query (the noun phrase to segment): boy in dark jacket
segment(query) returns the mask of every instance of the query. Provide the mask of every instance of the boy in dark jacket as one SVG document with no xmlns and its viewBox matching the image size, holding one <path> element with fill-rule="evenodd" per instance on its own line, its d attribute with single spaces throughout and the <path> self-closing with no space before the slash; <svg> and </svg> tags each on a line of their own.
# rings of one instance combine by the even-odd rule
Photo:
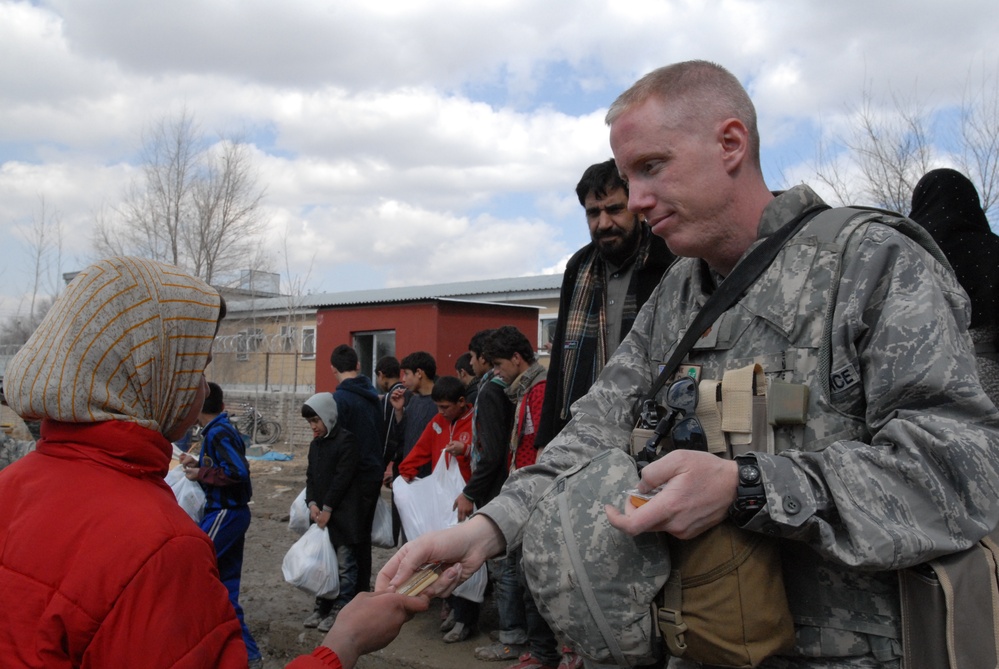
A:
<svg viewBox="0 0 999 669">
<path fill-rule="evenodd" d="M 368 377 L 360 373 L 360 363 L 356 351 L 348 345 L 338 345 L 331 354 L 331 364 L 338 383 L 333 395 L 338 410 L 338 421 L 342 427 L 353 434 L 357 440 L 361 451 L 361 460 L 357 475 L 362 483 L 364 524 L 367 528 L 366 538 L 360 543 L 356 556 L 359 571 L 357 592 L 370 590 L 371 570 L 371 528 L 380 494 L 384 472 L 382 432 L 382 415 L 377 392 Z"/>
<path fill-rule="evenodd" d="M 302 407 L 302 415 L 309 421 L 314 437 L 309 446 L 306 488 L 306 502 L 310 511 L 310 518 L 321 528 L 328 528 L 330 540 L 336 551 L 339 570 L 340 591 L 336 599 L 317 598 L 315 611 L 304 622 L 305 627 L 316 627 L 325 632 L 331 628 L 338 613 L 356 594 L 358 586 L 358 571 L 357 554 L 359 545 L 370 539 L 370 527 L 364 528 L 362 485 L 358 476 L 361 460 L 360 448 L 354 436 L 337 423 L 337 406 L 331 393 L 319 393 L 308 399 Z"/>
</svg>

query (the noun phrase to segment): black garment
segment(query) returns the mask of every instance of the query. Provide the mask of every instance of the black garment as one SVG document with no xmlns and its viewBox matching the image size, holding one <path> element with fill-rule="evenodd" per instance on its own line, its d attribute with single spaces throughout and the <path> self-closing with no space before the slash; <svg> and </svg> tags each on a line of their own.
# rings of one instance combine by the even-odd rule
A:
<svg viewBox="0 0 999 669">
<path fill-rule="evenodd" d="M 369 379 L 362 374 L 356 377 L 345 379 L 339 383 L 333 395 L 337 408 L 337 423 L 353 434 L 361 447 L 361 458 L 358 475 L 364 481 L 381 481 L 384 473 L 382 442 L 381 410 L 377 393 Z"/>
<path fill-rule="evenodd" d="M 357 542 L 354 552 L 358 568 L 356 592 L 369 591 L 372 567 L 371 528 L 384 474 L 382 432 L 382 415 L 377 392 L 366 375 L 341 380 L 333 394 L 337 406 L 338 424 L 353 434 L 361 447 L 361 460 L 358 470 L 358 477 L 361 481 L 362 497 L 362 526 L 367 528 L 362 540 Z"/>
<path fill-rule="evenodd" d="M 562 387 L 562 371 L 566 326 L 574 289 L 579 278 L 578 272 L 585 258 L 598 252 L 592 242 L 575 253 L 568 261 L 561 285 L 558 318 L 552 343 L 545 396 L 535 442 L 537 448 L 543 448 L 563 429 L 569 420 L 561 417 L 560 407 L 574 402 L 585 394 L 596 379 L 594 374 L 577 373 L 574 377 L 575 381 L 571 388 Z M 647 234 L 646 241 L 649 245 L 647 260 L 643 266 L 635 268 L 636 290 L 635 299 L 639 309 L 644 305 L 675 258 L 661 238 L 653 234 Z M 622 341 L 630 329 L 631 323 L 622 323 L 621 335 Z"/>
<path fill-rule="evenodd" d="M 477 377 L 471 380 L 466 387 L 465 398 L 466 403 L 470 405 L 474 405 L 476 400 L 481 378 Z"/>
<path fill-rule="evenodd" d="M 936 241 L 952 266 L 959 282 L 970 297 L 972 309 L 970 328 L 996 325 L 999 321 L 999 236 L 994 233 L 981 206 L 978 192 L 968 178 L 953 169 L 937 169 L 929 172 L 921 178 L 913 192 L 910 218 L 924 227 Z"/>
<path fill-rule="evenodd" d="M 472 474 L 462 493 L 480 508 L 497 495 L 508 475 L 507 464 L 514 418 L 514 404 L 506 397 L 505 386 L 491 371 L 480 380 L 474 412 L 474 434 Z"/>
<path fill-rule="evenodd" d="M 381 405 L 382 419 L 383 469 L 390 463 L 398 464 L 401 460 L 397 460 L 401 439 L 401 431 L 394 419 L 394 409 L 390 401 L 391 394 L 398 388 L 405 388 L 401 382 L 395 382 L 379 399 Z M 394 471 L 393 476 L 398 474 Z"/>
<path fill-rule="evenodd" d="M 402 420 L 396 424 L 395 428 L 401 436 L 395 458 L 394 474 L 397 475 L 398 465 L 409 453 L 419 439 L 427 425 L 438 413 L 437 406 L 430 395 L 421 395 L 414 392 L 407 398 Z M 431 473 L 435 463 L 427 463 L 419 468 L 417 475 L 420 479 L 427 476 Z"/>
<path fill-rule="evenodd" d="M 328 507 L 332 510 L 328 525 L 331 542 L 335 545 L 360 543 L 365 538 L 370 542 L 370 526 L 365 528 L 363 484 L 358 477 L 357 473 L 361 457 L 359 444 L 351 433 L 337 425 L 326 437 L 313 439 L 309 447 L 306 480 L 306 502 L 315 502 L 321 508 Z"/>
</svg>

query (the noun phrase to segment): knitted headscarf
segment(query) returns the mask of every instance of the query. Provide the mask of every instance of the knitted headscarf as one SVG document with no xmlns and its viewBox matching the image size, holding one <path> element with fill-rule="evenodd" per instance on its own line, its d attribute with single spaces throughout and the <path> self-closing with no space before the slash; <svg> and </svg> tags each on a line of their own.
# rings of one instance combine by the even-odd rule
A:
<svg viewBox="0 0 999 669">
<path fill-rule="evenodd" d="M 146 259 L 120 257 L 99 261 L 79 274 L 54 304 L 38 328 L 8 365 L 3 386 L 10 406 L 24 418 L 44 418 L 73 423 L 93 423 L 111 420 L 129 421 L 165 434 L 188 414 L 208 361 L 220 310 L 220 297 L 212 287 L 174 267 Z"/>
</svg>

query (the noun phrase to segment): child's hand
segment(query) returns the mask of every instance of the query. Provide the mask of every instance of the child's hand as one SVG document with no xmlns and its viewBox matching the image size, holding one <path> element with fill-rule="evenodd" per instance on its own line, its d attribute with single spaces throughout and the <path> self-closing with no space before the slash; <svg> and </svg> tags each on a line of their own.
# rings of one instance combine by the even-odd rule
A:
<svg viewBox="0 0 999 669">
<path fill-rule="evenodd" d="M 390 403 L 396 411 L 402 411 L 405 405 L 405 388 L 397 388 L 390 394 Z"/>
<path fill-rule="evenodd" d="M 464 454 L 466 449 L 465 444 L 460 441 L 454 440 L 447 444 L 445 451 L 453 455 L 459 456 Z"/>
<path fill-rule="evenodd" d="M 182 453 L 178 459 L 180 464 L 186 467 L 192 466 L 196 466 L 198 462 L 197 458 L 194 457 L 187 453 Z"/>
<path fill-rule="evenodd" d="M 199 468 L 196 466 L 191 467 L 185 466 L 183 473 L 186 478 L 193 481 L 197 480 L 199 475 Z"/>
</svg>

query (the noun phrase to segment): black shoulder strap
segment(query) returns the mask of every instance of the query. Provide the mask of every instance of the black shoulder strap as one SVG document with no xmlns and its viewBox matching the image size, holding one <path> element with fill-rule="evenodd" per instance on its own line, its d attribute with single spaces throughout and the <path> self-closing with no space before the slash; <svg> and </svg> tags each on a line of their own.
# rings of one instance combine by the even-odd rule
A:
<svg viewBox="0 0 999 669">
<path fill-rule="evenodd" d="M 746 291 L 772 263 L 779 251 L 790 238 L 813 217 L 829 207 L 823 204 L 807 209 L 794 219 L 766 238 L 747 255 L 720 284 L 694 318 L 683 337 L 665 364 L 655 383 L 645 397 L 642 404 L 655 401 L 655 397 L 666 384 L 702 333 L 743 296 Z"/>
</svg>

